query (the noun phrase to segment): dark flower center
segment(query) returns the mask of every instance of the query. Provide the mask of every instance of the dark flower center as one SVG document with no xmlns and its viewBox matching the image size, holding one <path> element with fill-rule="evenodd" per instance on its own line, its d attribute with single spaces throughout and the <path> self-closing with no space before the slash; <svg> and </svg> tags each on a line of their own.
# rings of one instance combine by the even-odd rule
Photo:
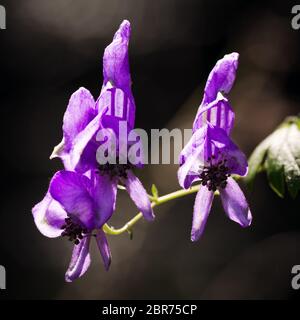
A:
<svg viewBox="0 0 300 320">
<path fill-rule="evenodd" d="M 64 230 L 61 234 L 62 237 L 66 237 L 70 238 L 68 240 L 72 242 L 74 242 L 75 245 L 78 245 L 82 239 L 83 239 L 84 235 L 88 233 L 88 230 L 80 225 L 80 224 L 75 222 L 72 218 L 69 217 L 65 219 L 65 224 L 60 228 Z"/>
<path fill-rule="evenodd" d="M 225 188 L 227 184 L 227 178 L 230 176 L 229 169 L 226 165 L 226 160 L 222 160 L 214 164 L 211 163 L 210 165 L 200 169 L 201 171 L 200 176 L 199 174 L 201 184 L 207 187 L 209 191 L 216 191 L 218 187 L 219 188 Z"/>
<path fill-rule="evenodd" d="M 107 174 L 112 178 L 114 177 L 127 178 L 127 170 L 133 169 L 134 166 L 131 164 L 130 163 L 122 164 L 119 163 L 119 158 L 116 159 L 116 164 L 107 163 L 98 166 L 98 171 L 100 174 L 101 175 Z"/>
</svg>

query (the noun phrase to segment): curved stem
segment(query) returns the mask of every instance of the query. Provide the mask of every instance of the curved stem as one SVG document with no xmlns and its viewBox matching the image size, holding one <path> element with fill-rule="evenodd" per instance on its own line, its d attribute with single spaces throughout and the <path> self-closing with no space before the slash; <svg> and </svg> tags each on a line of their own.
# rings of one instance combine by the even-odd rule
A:
<svg viewBox="0 0 300 320">
<path fill-rule="evenodd" d="M 186 189 L 179 190 L 163 196 L 157 198 L 151 197 L 152 198 L 151 207 L 153 208 L 162 204 L 181 197 L 191 194 L 195 193 L 200 190 L 201 185 L 197 185 L 185 190 Z M 122 227 L 118 229 L 111 227 L 106 224 L 103 227 L 104 232 L 111 235 L 117 235 L 121 234 L 125 232 L 131 233 L 131 229 L 143 216 L 141 212 L 140 212 L 129 221 Z"/>
</svg>

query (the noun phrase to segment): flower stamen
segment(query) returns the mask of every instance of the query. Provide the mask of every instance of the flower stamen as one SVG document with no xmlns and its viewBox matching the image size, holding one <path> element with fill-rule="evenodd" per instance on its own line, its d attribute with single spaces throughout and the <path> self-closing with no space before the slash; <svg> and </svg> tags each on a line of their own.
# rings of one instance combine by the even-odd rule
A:
<svg viewBox="0 0 300 320">
<path fill-rule="evenodd" d="M 88 232 L 88 230 L 80 225 L 79 223 L 73 222 L 75 221 L 71 218 L 69 217 L 65 219 L 65 224 L 60 227 L 64 230 L 61 234 L 62 237 L 66 237 L 70 238 L 68 240 L 72 242 L 74 242 L 75 245 L 78 245 L 80 242 Z"/>
<path fill-rule="evenodd" d="M 107 174 L 112 178 L 116 177 L 123 178 L 127 179 L 127 171 L 133 168 L 134 166 L 131 164 L 130 163 L 122 164 L 119 163 L 119 158 L 117 158 L 116 164 L 112 164 L 108 162 L 106 164 L 102 164 L 98 166 L 98 171 L 100 175 L 104 175 Z"/>
<path fill-rule="evenodd" d="M 204 168 L 200 168 L 199 173 L 200 181 L 202 185 L 207 187 L 209 191 L 215 191 L 219 188 L 225 189 L 223 188 L 225 188 L 227 184 L 227 180 L 230 175 L 230 170 L 226 165 L 226 159 L 218 162 L 214 164 L 212 163 L 211 159 L 209 159 L 210 163 L 209 166 L 204 166 Z"/>
</svg>

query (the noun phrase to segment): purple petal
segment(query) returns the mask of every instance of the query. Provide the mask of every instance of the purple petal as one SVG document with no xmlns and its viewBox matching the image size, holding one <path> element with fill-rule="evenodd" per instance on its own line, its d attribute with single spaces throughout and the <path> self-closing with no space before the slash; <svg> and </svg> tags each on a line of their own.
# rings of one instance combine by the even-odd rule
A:
<svg viewBox="0 0 300 320">
<path fill-rule="evenodd" d="M 223 129 L 210 125 L 208 126 L 207 135 L 205 155 L 205 159 L 207 159 L 213 155 L 216 157 L 216 162 L 226 158 L 226 165 L 230 170 L 230 174 L 236 174 L 241 176 L 245 176 L 248 170 L 248 166 L 247 159 L 243 152 L 234 144 Z"/>
<path fill-rule="evenodd" d="M 242 191 L 236 181 L 232 178 L 227 178 L 227 185 L 224 189 L 220 189 L 220 194 L 222 201 L 223 206 L 226 213 L 229 218 L 239 224 L 243 227 L 247 227 L 251 224 L 252 218 L 251 212 L 249 208 L 248 204 Z"/>
<path fill-rule="evenodd" d="M 133 174 L 131 170 L 127 170 L 127 178 L 125 182 L 127 191 L 129 195 L 143 215 L 146 220 L 151 221 L 155 218 L 151 205 L 151 203 L 147 194 L 147 193 L 139 179 Z"/>
<path fill-rule="evenodd" d="M 204 97 L 202 103 L 204 105 L 209 103 L 216 99 L 218 92 L 223 92 L 227 95 L 230 91 L 234 82 L 238 65 L 238 61 L 239 55 L 238 53 L 232 53 L 226 55 L 216 63 L 215 67 L 214 67 L 209 75 L 205 88 L 204 93 Z"/>
<path fill-rule="evenodd" d="M 120 117 L 118 114 L 121 114 L 121 119 L 126 119 L 130 130 L 134 129 L 135 111 L 135 105 L 133 96 L 131 90 L 131 79 L 129 67 L 128 48 L 131 30 L 130 23 L 126 20 L 124 20 L 115 35 L 113 41 L 105 50 L 103 59 L 103 63 L 104 85 L 107 90 L 102 90 L 104 94 L 102 96 L 106 106 L 111 106 L 111 118 Z M 111 125 L 108 118 L 106 123 L 107 127 L 117 127 L 116 123 Z"/>
<path fill-rule="evenodd" d="M 74 170 L 74 167 L 71 162 L 69 151 L 66 147 L 65 139 L 63 138 L 61 142 L 57 145 L 54 148 L 51 155 L 49 156 L 50 160 L 58 157 L 59 158 L 61 159 L 64 165 L 64 168 L 67 170 Z"/>
<path fill-rule="evenodd" d="M 66 167 L 71 169 L 68 162 L 68 153 L 72 147 L 73 141 L 75 138 L 87 125 L 96 115 L 95 104 L 94 98 L 88 90 L 84 88 L 79 88 L 71 97 L 63 119 L 63 140 L 59 145 L 55 147 L 53 152 L 50 158 L 59 157 L 66 163 Z"/>
<path fill-rule="evenodd" d="M 93 97 L 89 91 L 85 88 L 81 88 L 73 94 L 70 99 L 69 104 L 63 118 L 63 130 L 64 134 L 65 142 L 67 146 L 71 145 L 74 139 L 87 125 L 96 115 L 95 108 L 95 102 Z"/>
<path fill-rule="evenodd" d="M 90 257 L 89 250 L 90 240 L 90 236 L 83 238 L 78 245 L 75 245 L 73 250 L 72 257 L 70 262 L 69 267 L 65 275 L 65 279 L 67 282 L 71 282 L 80 277 L 86 272 L 90 265 L 91 260 Z"/>
<path fill-rule="evenodd" d="M 193 132 L 194 132 L 201 127 L 206 125 L 207 121 L 216 127 L 219 127 L 224 130 L 229 135 L 233 127 L 234 121 L 234 113 L 227 99 L 220 93 L 218 93 L 217 99 L 210 103 L 205 106 L 199 108 L 193 126 Z"/>
<path fill-rule="evenodd" d="M 102 229 L 99 229 L 97 232 L 96 241 L 105 266 L 105 270 L 108 271 L 109 268 L 111 263 L 111 253 L 107 240 L 106 236 Z"/>
<path fill-rule="evenodd" d="M 48 191 L 44 198 L 40 203 L 36 204 L 32 210 L 32 212 L 36 226 L 43 235 L 48 237 L 53 238 L 60 236 L 62 232 L 61 227 L 65 222 L 65 219 L 67 216 L 66 212 L 58 202 L 52 198 Z"/>
<path fill-rule="evenodd" d="M 117 181 L 109 176 L 110 175 L 96 175 L 94 179 L 95 179 L 95 186 L 93 196 L 94 196 L 94 200 L 96 204 L 96 210 L 98 214 L 96 221 L 96 227 L 99 228 L 103 226 L 103 224 L 107 222 L 110 218 L 115 210 L 117 190 Z"/>
<path fill-rule="evenodd" d="M 97 133 L 102 127 L 103 129 L 102 122 L 102 117 L 105 112 L 107 112 L 107 108 L 102 110 L 78 135 L 77 135 L 73 142 L 73 146 L 70 152 L 70 160 L 76 171 L 82 173 L 88 170 L 97 166 L 96 157 L 96 152 L 99 145 L 95 139 Z"/>
<path fill-rule="evenodd" d="M 196 196 L 194 207 L 193 220 L 192 226 L 191 239 L 192 241 L 196 241 L 199 239 L 203 232 L 206 224 L 207 219 L 211 209 L 212 203 L 214 197 L 214 193 L 213 191 L 209 191 L 207 187 L 202 186 L 198 192 Z"/>
<path fill-rule="evenodd" d="M 199 180 L 199 170 L 204 164 L 204 145 L 207 132 L 207 126 L 199 129 L 193 134 L 190 140 L 180 153 L 180 166 L 178 172 L 178 180 L 181 187 L 186 189 L 190 187 L 195 180 Z"/>
<path fill-rule="evenodd" d="M 99 113 L 105 108 L 107 108 L 107 112 L 103 115 L 102 120 L 102 124 L 104 128 L 111 128 L 115 133 L 118 137 L 119 125 L 120 121 L 126 122 L 128 127 L 128 132 L 134 128 L 135 112 L 135 105 L 133 97 L 130 89 L 126 90 L 117 87 L 112 85 L 109 81 L 102 89 L 100 96 L 96 103 L 96 107 Z"/>
<path fill-rule="evenodd" d="M 69 171 L 58 171 L 54 176 L 50 184 L 50 188 L 49 188 L 51 196 L 61 204 L 70 216 L 75 218 L 79 220 L 84 226 L 90 230 L 94 228 L 95 224 L 95 211 L 93 198 L 91 196 L 91 181 L 87 177 L 77 173 Z"/>
<path fill-rule="evenodd" d="M 117 31 L 114 36 L 113 41 L 105 50 L 103 60 L 103 68 L 104 84 L 111 82 L 115 86 L 123 89 L 129 87 L 131 83 L 129 68 L 128 50 L 128 46 L 130 37 L 131 30 L 130 23 L 126 20 L 124 20 Z"/>
</svg>

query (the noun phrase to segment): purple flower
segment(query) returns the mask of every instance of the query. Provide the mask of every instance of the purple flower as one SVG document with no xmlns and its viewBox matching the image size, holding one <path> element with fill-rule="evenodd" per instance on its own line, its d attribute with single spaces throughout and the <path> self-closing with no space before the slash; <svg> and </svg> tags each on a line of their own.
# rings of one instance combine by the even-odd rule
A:
<svg viewBox="0 0 300 320">
<path fill-rule="evenodd" d="M 82 88 L 80 93 L 74 93 L 75 97 L 79 95 L 80 98 L 76 98 L 75 108 L 72 103 L 69 106 L 64 118 L 64 136 L 63 141 L 55 150 L 54 156 L 60 156 L 67 166 L 71 166 L 77 172 L 84 173 L 91 170 L 100 175 L 106 182 L 106 188 L 110 189 L 116 187 L 118 183 L 123 184 L 126 188 L 131 198 L 147 220 L 153 220 L 154 216 L 148 196 L 140 181 L 134 174 L 132 170 L 135 166 L 127 161 L 127 149 L 125 153 L 117 148 L 117 160 L 123 160 L 113 164 L 109 163 L 103 164 L 99 164 L 96 159 L 96 152 L 101 143 L 97 141 L 96 136 L 100 129 L 108 129 L 117 139 L 119 136 L 119 123 L 126 123 L 127 133 L 134 128 L 135 112 L 135 104 L 131 89 L 131 80 L 129 68 L 128 51 L 128 47 L 130 35 L 130 23 L 127 21 L 123 21 L 112 42 L 105 50 L 103 60 L 103 74 L 104 80 L 101 92 L 98 100 L 94 103 L 89 93 L 85 93 L 84 96 L 89 96 L 88 101 L 84 100 L 84 107 L 82 107 Z M 69 120 L 72 124 L 71 127 L 77 122 L 75 133 L 69 139 L 68 124 Z M 115 203 L 115 198 L 112 202 L 106 206 L 114 207 Z M 121 141 L 116 141 L 118 147 Z M 127 136 L 122 138 L 127 140 Z"/>
<path fill-rule="evenodd" d="M 112 42 L 105 50 L 103 61 L 104 84 L 97 102 L 86 88 L 81 88 L 72 95 L 63 119 L 63 138 L 60 144 L 56 146 L 50 158 L 59 157 L 63 162 L 66 171 L 58 171 L 52 179 L 48 190 L 43 200 L 32 209 L 35 224 L 42 234 L 52 238 L 66 235 L 75 245 L 70 265 L 66 275 L 66 281 L 72 281 L 84 274 L 90 264 L 89 245 L 91 237 L 95 236 L 106 269 L 109 268 L 111 257 L 105 234 L 102 230 L 103 225 L 109 220 L 115 209 L 118 182 L 124 184 L 130 196 L 147 219 L 151 221 L 154 217 L 148 196 L 139 179 L 133 174 L 131 165 L 111 164 L 99 166 L 96 160 L 96 151 L 99 145 L 96 139 L 96 134 L 100 129 L 107 128 L 118 133 L 119 121 L 126 121 L 129 130 L 134 128 L 135 105 L 131 89 L 128 55 L 128 45 L 130 34 L 130 25 L 128 21 L 123 21 Z"/>
<path fill-rule="evenodd" d="M 109 204 L 111 198 L 115 198 L 116 188 L 109 190 L 103 188 L 105 181 L 97 176 L 90 177 L 70 171 L 63 170 L 56 173 L 53 177 L 50 183 L 49 190 L 45 198 L 33 208 L 33 214 L 38 228 L 45 236 L 52 237 L 56 237 L 60 236 L 67 237 L 70 241 L 74 242 L 74 247 L 71 261 L 65 276 L 66 281 L 70 282 L 83 275 L 89 267 L 90 263 L 89 246 L 92 236 L 94 236 L 103 259 L 106 270 L 108 270 L 111 260 L 111 255 L 105 235 L 102 229 L 103 224 L 111 217 L 110 208 L 105 208 L 104 197 Z"/>
<path fill-rule="evenodd" d="M 194 181 L 200 181 L 202 186 L 197 194 L 194 207 L 192 230 L 191 239 L 197 241 L 203 232 L 211 207 L 214 196 L 214 191 L 219 190 L 224 209 L 229 218 L 244 227 L 250 226 L 252 218 L 250 210 L 244 195 L 239 186 L 231 176 L 233 174 L 243 176 L 247 174 L 248 166 L 246 157 L 230 139 L 229 134 L 233 126 L 234 120 L 234 113 L 227 99 L 224 95 L 229 93 L 234 81 L 238 63 L 238 53 L 232 53 L 219 60 L 211 72 L 208 78 L 205 89 L 204 97 L 196 116 L 193 127 L 193 135 L 188 143 L 181 152 L 180 159 L 180 167 L 178 171 L 178 178 L 180 185 L 184 188 L 189 188 Z"/>
</svg>

